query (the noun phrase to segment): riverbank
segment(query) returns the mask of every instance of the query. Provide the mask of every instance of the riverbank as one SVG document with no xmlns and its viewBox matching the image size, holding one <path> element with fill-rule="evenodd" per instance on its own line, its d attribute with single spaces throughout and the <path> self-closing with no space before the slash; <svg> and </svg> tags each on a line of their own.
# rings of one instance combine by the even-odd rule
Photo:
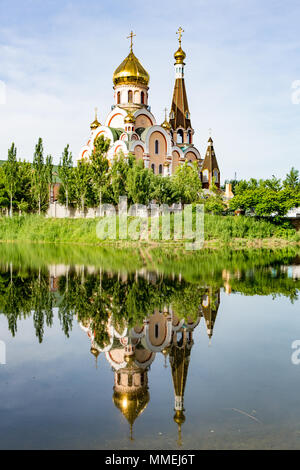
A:
<svg viewBox="0 0 300 470">
<path fill-rule="evenodd" d="M 97 236 L 97 225 L 101 219 L 58 219 L 35 215 L 24 216 L 4 217 L 0 219 L 0 241 L 5 242 L 19 241 L 50 243 L 99 245 L 107 245 L 116 244 L 124 246 L 132 246 L 138 244 L 166 246 L 174 245 L 179 246 L 188 240 L 174 240 L 172 224 L 173 220 L 171 216 L 171 236 L 169 240 L 151 240 L 151 230 L 147 234 L 147 239 L 139 240 L 132 240 L 128 238 L 120 241 L 117 236 L 115 240 L 110 239 L 102 240 Z M 252 246 L 256 247 L 267 246 L 281 246 L 300 243 L 300 234 L 287 223 L 279 224 L 265 220 L 259 220 L 249 217 L 242 217 L 205 215 L 204 222 L 204 246 L 210 247 L 229 246 Z M 132 217 L 128 220 L 129 224 L 138 222 Z"/>
</svg>

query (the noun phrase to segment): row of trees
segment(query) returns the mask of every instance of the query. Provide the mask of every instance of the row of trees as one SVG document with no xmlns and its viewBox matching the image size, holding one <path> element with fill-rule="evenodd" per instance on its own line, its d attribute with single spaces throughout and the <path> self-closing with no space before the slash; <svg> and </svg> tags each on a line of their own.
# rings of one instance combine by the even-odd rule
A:
<svg viewBox="0 0 300 470">
<path fill-rule="evenodd" d="M 101 135 L 95 142 L 95 147 L 90 159 L 81 159 L 76 167 L 72 167 L 70 153 L 66 147 L 58 171 L 62 183 L 59 195 L 59 201 L 67 206 L 71 204 L 79 208 L 83 211 L 85 207 L 94 207 L 103 203 L 118 204 L 120 196 L 127 196 L 129 204 L 147 204 L 154 199 L 159 204 L 170 204 L 178 202 L 187 203 L 197 202 L 201 199 L 202 193 L 201 182 L 198 175 L 197 167 L 186 164 L 180 167 L 173 176 L 163 178 L 159 175 L 154 175 L 152 170 L 145 168 L 142 161 L 136 161 L 135 156 L 130 154 L 126 157 L 121 154 L 115 157 L 110 165 L 107 159 L 107 152 L 111 143 Z"/>
<path fill-rule="evenodd" d="M 152 170 L 145 168 L 142 161 L 136 161 L 135 156 L 130 154 L 126 157 L 120 153 L 110 164 L 106 156 L 110 146 L 110 141 L 101 136 L 95 142 L 95 146 L 90 159 L 81 159 L 74 167 L 71 153 L 68 144 L 64 150 L 57 171 L 61 184 L 58 198 L 60 203 L 78 208 L 84 213 L 85 207 L 94 207 L 103 203 L 118 204 L 120 196 L 127 196 L 129 204 L 149 204 L 152 200 L 159 204 L 171 204 L 180 202 L 184 204 L 200 202 L 205 204 L 205 210 L 214 214 L 231 213 L 238 209 L 259 216 L 270 216 L 283 217 L 291 207 L 300 206 L 300 187 L 299 172 L 293 168 L 283 181 L 274 177 L 264 180 L 234 181 L 234 197 L 230 202 L 229 206 L 225 204 L 221 194 L 213 182 L 209 193 L 202 190 L 197 165 L 187 163 L 178 167 L 172 176 L 163 177 L 153 174 Z M 48 208 L 52 185 L 56 176 L 51 155 L 44 156 L 43 143 L 41 137 L 36 145 L 32 163 L 17 160 L 17 150 L 14 144 L 9 148 L 7 161 L 0 168 L 0 207 L 8 209 L 11 216 L 14 209 L 23 212 L 44 212 Z"/>
<path fill-rule="evenodd" d="M 47 208 L 49 200 L 49 188 L 53 181 L 53 164 L 51 154 L 44 158 L 43 143 L 41 137 L 37 143 L 33 157 L 33 163 L 17 160 L 17 151 L 14 142 L 8 151 L 8 158 L 4 165 L 0 167 L 0 207 L 8 209 L 11 216 L 16 209 L 22 212 L 37 211 L 39 214 Z"/>
<path fill-rule="evenodd" d="M 258 216 L 264 217 L 272 215 L 276 218 L 280 218 L 286 214 L 290 209 L 300 206 L 300 182 L 298 169 L 292 168 L 283 181 L 274 176 L 270 179 L 262 180 L 257 180 L 252 178 L 248 181 L 244 180 L 239 181 L 235 186 L 234 191 L 235 196 L 230 202 L 230 209 L 235 210 L 239 209 L 245 212 Z"/>
</svg>

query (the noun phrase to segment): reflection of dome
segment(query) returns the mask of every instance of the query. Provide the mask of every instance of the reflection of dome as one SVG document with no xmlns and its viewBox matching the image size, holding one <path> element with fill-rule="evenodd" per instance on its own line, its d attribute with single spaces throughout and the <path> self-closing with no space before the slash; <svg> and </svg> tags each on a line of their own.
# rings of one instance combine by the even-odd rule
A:
<svg viewBox="0 0 300 470">
<path fill-rule="evenodd" d="M 127 84 L 135 84 L 148 85 L 150 77 L 146 70 L 143 67 L 137 58 L 132 51 L 129 54 L 119 66 L 115 71 L 113 75 L 113 79 L 114 85 Z"/>
<path fill-rule="evenodd" d="M 93 347 L 91 347 L 90 352 L 97 358 L 99 356 L 100 352 L 99 350 Z"/>
<path fill-rule="evenodd" d="M 185 421 L 185 419 L 186 419 L 184 414 L 182 410 L 176 410 L 175 414 L 173 420 L 174 418 L 174 423 L 175 421 L 178 425 L 182 425 Z"/>
<path fill-rule="evenodd" d="M 185 53 L 180 46 L 176 52 L 175 51 L 174 57 L 176 61 L 176 64 L 183 64 L 185 57 L 186 59 L 186 55 Z"/>
<path fill-rule="evenodd" d="M 149 401 L 150 397 L 149 393 L 147 389 L 141 389 L 134 392 L 121 393 L 114 390 L 113 401 L 115 405 L 121 412 L 127 420 L 130 425 L 131 435 L 132 439 L 132 427 L 134 423 L 137 418 L 145 409 Z"/>
</svg>

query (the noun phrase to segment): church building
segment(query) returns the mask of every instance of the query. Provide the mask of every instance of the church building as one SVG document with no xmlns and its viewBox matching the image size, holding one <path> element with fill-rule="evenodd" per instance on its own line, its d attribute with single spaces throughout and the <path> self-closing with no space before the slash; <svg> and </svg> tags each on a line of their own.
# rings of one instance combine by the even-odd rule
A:
<svg viewBox="0 0 300 470">
<path fill-rule="evenodd" d="M 155 174 L 165 176 L 172 175 L 178 166 L 187 162 L 191 164 L 196 161 L 203 187 L 208 189 L 214 177 L 216 187 L 220 187 L 220 173 L 211 138 L 209 140 L 206 154 L 203 160 L 199 151 L 193 144 L 194 135 L 188 103 L 184 77 L 184 71 L 186 55 L 181 46 L 183 29 L 179 28 L 178 33 L 179 46 L 174 55 L 175 82 L 169 118 L 166 111 L 164 123 L 158 124 L 149 105 L 149 75 L 133 52 L 133 31 L 129 37 L 131 42 L 129 54 L 117 68 L 113 74 L 114 94 L 114 103 L 103 124 L 98 121 L 97 112 L 94 120 L 91 125 L 91 133 L 87 143 L 81 150 L 79 158 L 89 158 L 93 150 L 95 139 L 101 135 L 110 140 L 111 145 L 107 155 L 110 162 L 121 152 L 126 156 L 130 153 L 134 154 L 137 160 L 143 160 L 145 167 L 152 169 Z"/>
</svg>

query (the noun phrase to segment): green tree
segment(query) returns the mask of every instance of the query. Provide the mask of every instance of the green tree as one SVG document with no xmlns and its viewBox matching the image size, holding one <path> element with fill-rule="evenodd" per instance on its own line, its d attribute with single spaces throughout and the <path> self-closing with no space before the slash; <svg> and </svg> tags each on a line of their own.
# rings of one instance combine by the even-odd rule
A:
<svg viewBox="0 0 300 470">
<path fill-rule="evenodd" d="M 34 199 L 38 206 L 38 212 L 40 215 L 43 204 L 47 198 L 48 194 L 47 179 L 47 175 L 45 167 L 43 152 L 43 143 L 40 137 L 36 146 L 33 159 L 32 185 L 32 190 Z"/>
<path fill-rule="evenodd" d="M 77 165 L 74 169 L 74 191 L 77 205 L 81 210 L 84 215 L 86 198 L 88 191 L 91 178 L 91 167 L 90 162 L 86 159 L 82 158 L 82 159 L 78 161 Z"/>
<path fill-rule="evenodd" d="M 13 199 L 15 195 L 17 185 L 18 165 L 16 156 L 17 154 L 17 150 L 13 142 L 8 152 L 8 159 L 4 166 L 4 169 L 6 186 L 10 201 L 10 218 L 13 214 Z"/>
<path fill-rule="evenodd" d="M 110 146 L 110 139 L 105 139 L 103 135 L 100 135 L 100 137 L 96 138 L 94 142 L 94 148 L 90 158 L 91 168 L 91 180 L 94 188 L 99 198 L 99 215 L 101 215 L 102 199 L 102 195 L 107 185 L 109 178 L 109 172 L 108 174 L 109 165 L 107 157 L 107 152 Z"/>
<path fill-rule="evenodd" d="M 172 178 L 168 176 L 163 178 L 159 175 L 155 175 L 153 179 L 153 189 L 152 198 L 159 204 L 166 204 L 171 205 L 179 200 L 180 195 L 176 186 L 173 182 Z"/>
<path fill-rule="evenodd" d="M 110 171 L 110 186 L 112 195 L 112 199 L 114 204 L 118 204 L 120 196 L 126 196 L 126 186 L 127 176 L 129 168 L 132 168 L 135 163 L 135 156 L 130 153 L 126 159 L 124 154 L 120 153 L 114 157 Z"/>
<path fill-rule="evenodd" d="M 188 162 L 186 162 L 177 168 L 175 173 L 172 178 L 175 187 L 180 199 L 183 204 L 187 204 L 194 203 L 200 200 L 202 193 L 202 187 L 198 172 L 197 163 L 195 163 L 191 166 Z"/>
<path fill-rule="evenodd" d="M 154 176 L 152 171 L 144 167 L 143 161 L 139 160 L 130 168 L 128 170 L 126 182 L 126 188 L 128 197 L 130 203 L 138 204 L 148 204 L 151 198 L 153 190 L 153 184 Z"/>
<path fill-rule="evenodd" d="M 283 182 L 283 186 L 286 188 L 291 188 L 291 189 L 300 191 L 300 184 L 299 175 L 299 171 L 292 167 L 290 171 L 286 176 L 285 180 Z"/>
<path fill-rule="evenodd" d="M 68 211 L 70 187 L 71 185 L 73 166 L 72 159 L 72 154 L 69 150 L 69 143 L 65 148 L 62 154 L 58 168 L 58 174 L 62 184 L 63 189 L 64 189 L 66 205 L 66 208 Z"/>
</svg>

